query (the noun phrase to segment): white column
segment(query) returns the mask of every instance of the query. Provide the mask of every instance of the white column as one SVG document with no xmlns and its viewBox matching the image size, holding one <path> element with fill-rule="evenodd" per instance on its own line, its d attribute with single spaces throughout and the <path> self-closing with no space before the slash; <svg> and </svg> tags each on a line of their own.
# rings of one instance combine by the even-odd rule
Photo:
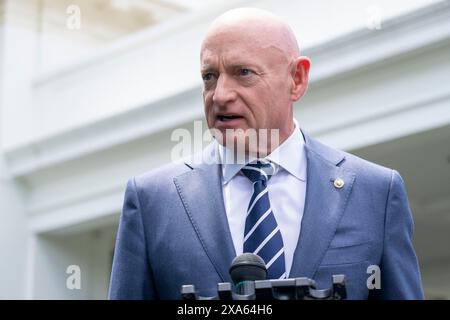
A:
<svg viewBox="0 0 450 320">
<path fill-rule="evenodd" d="M 1 137 L 0 144 L 5 148 L 10 148 L 26 141 L 32 136 L 34 126 L 38 125 L 38 122 L 33 111 L 32 96 L 32 82 L 34 75 L 37 57 L 38 21 L 39 1 L 7 0 L 4 3 L 4 13 L 2 31 L 2 66 L 1 75 L 3 79 L 0 98 L 0 104 L 2 108 Z"/>
<path fill-rule="evenodd" d="M 30 133 L 32 128 L 31 91 L 31 80 L 33 72 L 34 55 L 35 23 L 36 19 L 33 14 L 36 1 L 24 1 L 10 0 L 1 2 L 0 16 L 0 299 L 21 299 L 26 298 L 26 291 L 27 239 L 29 235 L 27 227 L 27 219 L 24 202 L 24 190 L 9 174 L 3 155 L 4 147 L 23 141 Z"/>
</svg>

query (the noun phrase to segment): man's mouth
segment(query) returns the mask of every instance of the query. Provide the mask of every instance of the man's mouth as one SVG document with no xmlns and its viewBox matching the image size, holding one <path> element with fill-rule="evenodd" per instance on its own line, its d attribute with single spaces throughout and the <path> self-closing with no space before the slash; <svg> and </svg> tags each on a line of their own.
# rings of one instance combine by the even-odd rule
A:
<svg viewBox="0 0 450 320">
<path fill-rule="evenodd" d="M 232 120 L 244 118 L 242 116 L 236 115 L 220 115 L 217 117 L 220 121 L 225 122 L 232 121 Z"/>
</svg>

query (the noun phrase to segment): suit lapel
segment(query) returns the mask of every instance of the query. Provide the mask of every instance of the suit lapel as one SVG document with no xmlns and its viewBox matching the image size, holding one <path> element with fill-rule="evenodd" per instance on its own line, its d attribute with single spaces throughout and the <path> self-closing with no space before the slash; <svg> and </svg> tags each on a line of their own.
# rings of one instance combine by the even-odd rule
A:
<svg viewBox="0 0 450 320">
<path fill-rule="evenodd" d="M 221 182 L 221 167 L 218 163 L 212 164 L 201 163 L 193 166 L 189 165 L 193 170 L 174 178 L 174 182 L 189 218 L 208 257 L 211 261 L 223 282 L 231 282 L 228 270 L 232 260 L 236 255 L 225 210 Z M 205 152 L 211 151 L 209 147 Z"/>
<path fill-rule="evenodd" d="M 344 159 L 343 154 L 324 146 L 313 140 L 303 133 L 306 139 L 305 148 L 307 160 L 307 182 L 304 214 L 302 220 L 300 236 L 294 254 L 293 263 L 289 277 L 293 278 L 303 276 L 313 278 L 316 271 L 321 261 L 333 238 L 340 220 L 345 210 L 347 200 L 351 192 L 355 177 L 353 173 L 344 170 L 336 165 Z M 344 186 L 340 188 L 334 187 L 334 182 L 338 177 L 344 181 Z"/>
</svg>

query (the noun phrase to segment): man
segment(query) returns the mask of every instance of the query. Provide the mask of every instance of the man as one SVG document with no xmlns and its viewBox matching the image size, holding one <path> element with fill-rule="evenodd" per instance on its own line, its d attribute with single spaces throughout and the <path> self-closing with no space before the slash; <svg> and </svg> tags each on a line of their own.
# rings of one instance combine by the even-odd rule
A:
<svg viewBox="0 0 450 320">
<path fill-rule="evenodd" d="M 293 118 L 293 104 L 306 92 L 310 60 L 301 56 L 293 32 L 282 20 L 267 12 L 256 9 L 234 9 L 217 18 L 208 31 L 201 48 L 201 72 L 204 84 L 203 96 L 206 119 L 209 127 L 216 130 L 216 140 L 203 152 L 203 159 L 218 156 L 222 163 L 186 161 L 178 164 L 172 164 L 130 180 L 127 187 L 124 206 L 117 238 L 110 289 L 110 299 L 179 299 L 181 284 L 194 284 L 202 296 L 216 294 L 217 282 L 231 282 L 228 269 L 233 258 L 244 252 L 255 252 L 263 258 L 267 266 L 269 278 L 292 278 L 304 276 L 315 280 L 318 288 L 330 287 L 333 274 L 346 274 L 349 299 L 379 298 L 384 299 L 423 299 L 418 263 L 411 241 L 413 223 L 402 179 L 397 172 L 368 162 L 347 153 L 330 148 L 309 137 Z M 251 145 L 244 132 L 251 129 L 259 132 L 265 129 L 276 131 L 279 139 L 268 139 L 267 148 Z M 234 154 L 242 141 L 249 163 L 230 163 L 223 160 Z M 370 290 L 368 266 L 379 266 L 381 283 Z M 230 140 L 227 131 L 233 133 Z"/>
</svg>

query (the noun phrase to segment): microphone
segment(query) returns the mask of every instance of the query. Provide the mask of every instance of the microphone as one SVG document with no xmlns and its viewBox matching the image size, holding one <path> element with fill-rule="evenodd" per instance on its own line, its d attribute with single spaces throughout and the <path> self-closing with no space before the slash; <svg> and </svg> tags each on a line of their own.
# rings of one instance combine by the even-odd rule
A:
<svg viewBox="0 0 450 320">
<path fill-rule="evenodd" d="M 232 280 L 235 285 L 237 294 L 242 295 L 255 295 L 254 284 L 254 280 L 265 280 L 267 276 L 267 271 L 265 263 L 263 259 L 259 256 L 255 254 L 251 253 L 243 253 L 233 259 L 229 271 Z"/>
</svg>

